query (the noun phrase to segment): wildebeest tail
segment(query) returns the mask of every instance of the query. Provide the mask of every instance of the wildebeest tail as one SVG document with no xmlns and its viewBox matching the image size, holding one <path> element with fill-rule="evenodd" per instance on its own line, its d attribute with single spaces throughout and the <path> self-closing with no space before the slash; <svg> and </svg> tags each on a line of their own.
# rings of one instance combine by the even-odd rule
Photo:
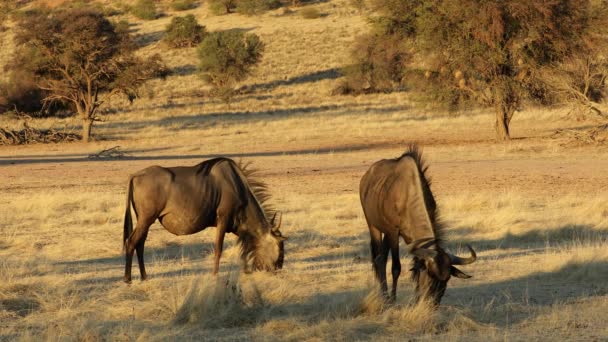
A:
<svg viewBox="0 0 608 342">
<path fill-rule="evenodd" d="M 128 185 L 127 196 L 126 208 L 124 220 L 123 239 L 123 253 L 124 251 L 127 240 L 133 231 L 133 222 L 131 212 L 131 206 L 133 194 L 133 177 L 130 177 Z"/>
</svg>

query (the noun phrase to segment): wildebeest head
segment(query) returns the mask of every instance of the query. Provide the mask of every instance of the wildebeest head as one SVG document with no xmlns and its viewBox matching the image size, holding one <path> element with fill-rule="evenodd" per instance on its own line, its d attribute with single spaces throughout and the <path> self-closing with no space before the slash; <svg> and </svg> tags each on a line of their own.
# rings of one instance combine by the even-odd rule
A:
<svg viewBox="0 0 608 342">
<path fill-rule="evenodd" d="M 282 235 L 279 229 L 281 224 L 281 216 L 280 214 L 277 223 L 277 212 L 269 222 L 270 226 L 268 233 L 264 234 L 258 239 L 256 249 L 253 254 L 252 257 L 253 268 L 257 270 L 273 271 L 274 270 L 281 269 L 283 265 L 284 255 L 284 242 L 287 238 Z"/>
<path fill-rule="evenodd" d="M 425 298 L 431 300 L 435 305 L 439 305 L 451 276 L 466 279 L 472 277 L 457 269 L 454 265 L 464 265 L 472 263 L 476 260 L 476 254 L 470 245 L 466 245 L 472 255 L 467 258 L 462 258 L 446 252 L 440 247 L 436 245 L 435 239 L 422 239 L 412 242 L 408 247 L 409 252 L 415 256 L 412 270 L 413 274 L 413 278 L 416 282 L 416 291 L 417 301 Z M 428 248 L 435 244 L 435 249 Z"/>
</svg>

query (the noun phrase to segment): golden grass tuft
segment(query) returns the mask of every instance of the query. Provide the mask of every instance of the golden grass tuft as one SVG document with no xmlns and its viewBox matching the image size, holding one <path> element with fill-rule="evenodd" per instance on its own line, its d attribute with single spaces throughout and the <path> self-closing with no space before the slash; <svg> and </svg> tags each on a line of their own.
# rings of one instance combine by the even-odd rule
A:
<svg viewBox="0 0 608 342">
<path fill-rule="evenodd" d="M 177 311 L 173 323 L 178 324 L 194 324 L 207 328 L 216 328 L 252 325 L 263 319 L 263 310 L 264 304 L 257 288 L 245 294 L 241 285 L 238 267 L 234 267 L 228 274 L 217 276 L 207 275 L 194 280 L 182 304 Z"/>
</svg>

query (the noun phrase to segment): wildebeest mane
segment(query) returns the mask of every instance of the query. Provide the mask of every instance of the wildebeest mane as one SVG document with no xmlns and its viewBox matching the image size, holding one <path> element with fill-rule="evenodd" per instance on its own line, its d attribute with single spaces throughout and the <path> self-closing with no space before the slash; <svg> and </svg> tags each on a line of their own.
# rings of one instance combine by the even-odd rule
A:
<svg viewBox="0 0 608 342">
<path fill-rule="evenodd" d="M 236 162 L 236 166 L 242 173 L 245 178 L 246 183 L 249 185 L 249 189 L 252 193 L 261 207 L 267 219 L 271 219 L 276 211 L 269 203 L 271 196 L 267 184 L 256 177 L 259 170 L 251 167 L 251 162 L 244 162 L 240 160 Z M 205 176 L 209 175 L 212 168 L 218 163 L 222 161 L 226 161 L 233 163 L 231 159 L 220 157 L 217 158 L 206 160 L 197 165 L 197 174 L 201 174 Z"/>
<path fill-rule="evenodd" d="M 271 197 L 267 184 L 256 177 L 259 170 L 251 167 L 251 162 L 246 162 L 239 160 L 236 165 L 246 179 L 249 188 L 263 212 L 265 217 L 268 222 L 277 211 L 268 203 Z M 261 253 L 261 241 L 254 239 L 252 235 L 248 234 L 241 234 L 239 237 L 239 241 L 241 245 L 241 254 L 244 259 L 248 259 L 252 261 L 254 269 L 262 269 L 270 267 L 271 262 L 265 255 Z"/>
<path fill-rule="evenodd" d="M 251 162 L 244 162 L 240 160 L 237 162 L 237 166 L 241 171 L 247 180 L 250 189 L 254 196 L 257 200 L 259 204 L 262 208 L 267 219 L 271 219 L 276 211 L 274 207 L 270 205 L 269 201 L 271 197 L 267 184 L 256 177 L 259 170 L 251 167 Z"/>
<path fill-rule="evenodd" d="M 431 190 L 431 179 L 428 173 L 428 166 L 422 155 L 422 150 L 415 142 L 408 145 L 406 151 L 397 159 L 401 159 L 405 157 L 411 157 L 415 162 L 419 172 L 426 208 L 432 224 L 437 245 L 441 247 L 445 237 L 445 227 L 441 221 L 437 205 Z"/>
</svg>

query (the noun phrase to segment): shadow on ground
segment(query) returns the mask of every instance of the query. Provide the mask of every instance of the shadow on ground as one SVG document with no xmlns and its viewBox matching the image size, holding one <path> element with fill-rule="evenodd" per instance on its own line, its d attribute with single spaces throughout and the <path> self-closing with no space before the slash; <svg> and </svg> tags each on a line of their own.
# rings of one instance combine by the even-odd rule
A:
<svg viewBox="0 0 608 342">
<path fill-rule="evenodd" d="M 534 228 L 522 234 L 514 234 L 510 232 L 506 233 L 502 237 L 494 239 L 484 239 L 470 240 L 466 239 L 466 231 L 473 231 L 473 228 L 464 227 L 454 229 L 454 233 L 459 237 L 451 239 L 448 244 L 452 245 L 457 244 L 470 244 L 476 249 L 487 249 L 524 248 L 528 250 L 535 247 L 545 247 L 556 244 L 590 243 L 593 244 L 605 243 L 608 239 L 608 227 L 593 227 L 589 225 L 581 225 L 570 224 L 554 228 L 550 227 L 542 227 Z"/>
<path fill-rule="evenodd" d="M 268 157 L 290 155 L 320 154 L 329 153 L 352 152 L 381 148 L 394 145 L 392 143 L 376 142 L 377 143 L 349 145 L 339 145 L 334 147 L 318 148 L 295 150 L 287 150 L 260 152 L 240 153 L 208 154 L 186 154 L 164 155 L 152 155 L 136 156 L 128 155 L 132 152 L 128 150 L 124 151 L 127 155 L 120 158 L 104 158 L 92 159 L 88 158 L 88 154 L 77 154 L 59 155 L 47 157 L 39 155 L 24 156 L 14 159 L 8 159 L 13 157 L 0 157 L 0 165 L 27 164 L 44 164 L 67 163 L 90 162 L 127 162 L 137 160 L 151 161 L 166 160 L 185 160 L 192 159 L 202 161 L 207 159 L 219 157 L 238 158 L 261 157 Z"/>
<path fill-rule="evenodd" d="M 323 70 L 282 80 L 277 80 L 265 83 L 260 83 L 251 85 L 247 85 L 240 88 L 236 91 L 242 94 L 246 94 L 261 91 L 267 92 L 281 86 L 287 86 L 297 84 L 312 83 L 327 79 L 331 80 L 336 79 L 342 76 L 338 68 L 331 68 L 329 69 Z"/>
<path fill-rule="evenodd" d="M 537 313 L 533 309 L 539 307 L 549 307 L 556 304 L 561 304 L 575 301 L 579 299 L 608 295 L 608 286 L 606 282 L 605 272 L 608 268 L 608 261 L 592 261 L 583 263 L 570 263 L 566 264 L 556 271 L 546 272 L 539 272 L 509 280 L 494 282 L 490 279 L 481 284 L 452 288 L 448 288 L 442 304 L 462 306 L 471 310 L 478 320 L 499 325 L 504 327 L 524 321 L 532 317 Z M 502 322 L 491 315 L 491 311 L 500 312 L 506 319 Z M 464 285 L 468 280 L 463 280 Z"/>
</svg>

